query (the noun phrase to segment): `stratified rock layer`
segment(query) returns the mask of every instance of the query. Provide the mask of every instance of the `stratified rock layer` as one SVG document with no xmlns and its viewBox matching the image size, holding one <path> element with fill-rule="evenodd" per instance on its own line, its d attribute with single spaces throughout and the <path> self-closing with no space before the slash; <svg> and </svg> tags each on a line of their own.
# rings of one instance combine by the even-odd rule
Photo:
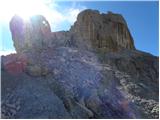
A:
<svg viewBox="0 0 160 120">
<path fill-rule="evenodd" d="M 18 53 L 2 57 L 2 65 L 1 69 L 2 73 L 2 118 L 159 118 L 159 105 L 158 101 L 159 89 L 158 83 L 159 81 L 158 60 L 159 58 L 150 54 L 139 51 L 135 49 L 134 43 L 125 21 L 121 15 L 109 12 L 108 14 L 101 14 L 97 11 L 93 10 L 85 10 L 79 14 L 75 23 L 69 31 L 51 32 L 49 23 L 42 15 L 34 16 L 26 21 L 18 16 L 13 17 L 10 23 L 10 27 L 15 48 Z"/>
</svg>

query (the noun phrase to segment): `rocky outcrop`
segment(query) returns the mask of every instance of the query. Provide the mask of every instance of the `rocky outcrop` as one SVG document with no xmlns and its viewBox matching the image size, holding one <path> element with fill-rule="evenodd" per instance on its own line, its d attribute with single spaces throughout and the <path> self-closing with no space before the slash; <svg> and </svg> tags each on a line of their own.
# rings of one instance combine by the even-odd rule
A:
<svg viewBox="0 0 160 120">
<path fill-rule="evenodd" d="M 84 47 L 90 48 L 92 47 L 95 49 L 103 49 L 107 51 L 117 51 L 121 49 L 135 49 L 132 37 L 128 29 L 127 24 L 124 19 L 121 15 L 108 12 L 108 14 L 100 14 L 99 11 L 87 10 L 85 10 L 78 15 L 77 20 L 70 30 L 77 42 L 76 42 L 78 47 L 78 42 L 83 42 Z M 79 44 L 81 45 L 83 43 Z"/>
<path fill-rule="evenodd" d="M 107 13 L 109 14 L 101 14 L 97 11 L 93 10 L 85 10 L 78 15 L 77 20 L 71 28 L 70 31 L 51 32 L 49 23 L 48 22 L 44 17 L 39 15 L 31 17 L 28 21 L 24 21 L 23 19 L 18 16 L 14 16 L 11 21 L 10 23 L 10 27 L 15 47 L 18 53 L 19 52 L 20 52 L 34 48 L 35 51 L 36 47 L 38 49 L 42 48 L 43 50 L 44 46 L 49 47 L 66 46 L 89 50 L 101 50 L 106 52 L 111 51 L 118 51 L 124 49 L 135 49 L 132 36 L 131 35 L 127 26 L 127 24 L 124 19 L 120 14 L 116 14 L 109 12 Z"/>
<path fill-rule="evenodd" d="M 10 22 L 10 29 L 12 34 L 12 38 L 14 42 L 14 47 L 15 45 L 16 52 L 21 53 L 25 51 L 34 50 L 36 50 L 43 49 L 46 43 L 49 38 L 51 31 L 50 26 L 48 22 L 43 16 L 39 15 L 31 17 L 30 19 L 26 21 L 19 17 L 20 16 L 15 15 Z"/>
<path fill-rule="evenodd" d="M 17 16 L 14 16 L 10 23 L 10 27 L 15 48 L 18 53 L 2 57 L 2 118 L 106 118 L 159 118 L 159 105 L 158 101 L 159 89 L 158 83 L 159 81 L 158 60 L 159 58 L 150 54 L 139 51 L 135 49 L 134 43 L 124 18 L 120 15 L 109 12 L 108 14 L 101 14 L 97 11 L 93 10 L 85 10 L 79 14 L 77 20 L 70 30 L 70 31 L 51 32 L 49 23 L 47 21 L 43 16 L 33 16 L 27 22 Z"/>
</svg>

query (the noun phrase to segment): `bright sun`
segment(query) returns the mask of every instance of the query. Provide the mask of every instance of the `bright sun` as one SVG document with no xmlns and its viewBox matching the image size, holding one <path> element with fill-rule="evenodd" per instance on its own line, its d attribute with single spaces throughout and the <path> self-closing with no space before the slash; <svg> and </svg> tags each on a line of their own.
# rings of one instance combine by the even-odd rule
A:
<svg viewBox="0 0 160 120">
<path fill-rule="evenodd" d="M 0 19 L 5 21 L 9 21 L 10 20 L 12 16 L 16 14 L 20 16 L 25 20 L 26 20 L 31 16 L 35 15 L 36 14 L 40 14 L 46 16 L 47 16 L 48 13 L 50 13 L 49 9 L 46 5 L 46 0 L 0 0 Z"/>
</svg>

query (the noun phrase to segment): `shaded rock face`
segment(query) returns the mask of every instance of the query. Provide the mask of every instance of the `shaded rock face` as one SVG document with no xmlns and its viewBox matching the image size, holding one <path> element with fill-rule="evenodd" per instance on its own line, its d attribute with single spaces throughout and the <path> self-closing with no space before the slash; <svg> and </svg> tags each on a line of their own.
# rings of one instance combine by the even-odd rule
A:
<svg viewBox="0 0 160 120">
<path fill-rule="evenodd" d="M 44 50 L 39 54 L 39 58 L 43 61 L 41 65 L 46 67 L 49 71 L 46 76 L 41 75 L 35 76 L 28 74 L 26 70 L 25 70 L 19 74 L 11 74 L 6 67 L 6 58 L 2 58 L 2 62 L 3 66 L 2 75 L 3 80 L 2 84 L 3 88 L 2 92 L 3 110 L 3 118 L 135 118 L 136 114 L 132 108 L 131 101 L 129 101 L 123 96 L 123 92 L 118 90 L 114 84 L 116 79 L 112 70 L 110 66 L 104 66 L 98 63 L 97 57 L 91 52 L 63 47 L 59 47 L 61 48 Z M 104 69 L 105 71 L 111 74 L 103 74 Z M 20 102 L 17 105 L 16 98 Z M 104 84 L 104 80 L 105 81 L 108 82 L 108 84 Z M 33 61 L 35 66 L 37 61 Z M 13 108 L 8 105 L 14 106 Z M 11 56 L 7 56 L 8 58 Z"/>
<path fill-rule="evenodd" d="M 151 55 L 152 54 L 145 53 L 137 50 L 135 51 L 126 50 L 115 53 L 110 53 L 106 54 L 103 60 L 103 62 L 110 65 L 114 68 L 122 72 L 123 73 L 119 73 L 116 75 L 120 80 L 119 79 L 120 88 L 127 92 L 127 96 L 134 101 L 134 102 L 137 106 L 138 109 L 140 109 L 140 113 L 144 116 L 148 118 L 158 118 L 158 114 L 159 108 L 158 110 L 159 104 L 158 106 L 159 97 L 158 99 L 159 93 L 159 85 L 158 87 L 159 81 L 159 66 L 158 64 L 159 58 Z M 124 73 L 130 75 L 125 77 Z M 150 115 L 150 116 L 147 115 L 151 114 Z"/>
<path fill-rule="evenodd" d="M 122 16 L 118 14 L 114 14 L 110 12 L 107 14 L 101 14 L 97 11 L 93 10 L 85 10 L 79 14 L 77 20 L 70 30 L 70 31 L 51 32 L 49 23 L 42 15 L 34 16 L 26 21 L 17 16 L 13 17 L 10 23 L 10 27 L 15 48 L 16 48 L 17 54 L 13 54 L 6 56 L 2 56 L 2 104 L 2 118 L 159 118 L 159 87 L 158 85 L 159 81 L 158 60 L 159 58 L 150 54 L 136 50 L 131 36 L 126 23 Z"/>
</svg>

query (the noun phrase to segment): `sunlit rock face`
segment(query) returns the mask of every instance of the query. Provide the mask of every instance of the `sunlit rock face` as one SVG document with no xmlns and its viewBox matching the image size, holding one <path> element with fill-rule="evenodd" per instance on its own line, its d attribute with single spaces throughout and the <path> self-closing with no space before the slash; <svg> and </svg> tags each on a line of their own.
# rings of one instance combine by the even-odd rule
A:
<svg viewBox="0 0 160 120">
<path fill-rule="evenodd" d="M 106 14 L 100 14 L 99 11 L 93 10 L 85 10 L 78 15 L 77 20 L 70 30 L 73 35 L 73 40 L 74 38 L 78 46 L 90 49 L 91 48 L 103 50 L 108 51 L 117 51 L 123 49 L 135 49 L 134 42 L 133 44 L 133 39 L 131 35 L 127 26 L 127 24 L 124 19 L 120 14 L 116 14 L 109 12 Z"/>
<path fill-rule="evenodd" d="M 42 49 L 43 46 L 45 46 L 45 42 L 48 38 L 49 35 L 51 31 L 50 26 L 48 22 L 44 17 L 40 15 L 34 16 L 28 19 L 29 20 L 24 20 L 20 17 L 16 15 L 15 15 L 10 22 L 10 29 L 12 34 L 12 38 L 14 42 L 14 46 L 15 46 L 17 52 L 23 52 L 27 50 L 34 50 L 31 48 L 38 49 Z"/>
</svg>

